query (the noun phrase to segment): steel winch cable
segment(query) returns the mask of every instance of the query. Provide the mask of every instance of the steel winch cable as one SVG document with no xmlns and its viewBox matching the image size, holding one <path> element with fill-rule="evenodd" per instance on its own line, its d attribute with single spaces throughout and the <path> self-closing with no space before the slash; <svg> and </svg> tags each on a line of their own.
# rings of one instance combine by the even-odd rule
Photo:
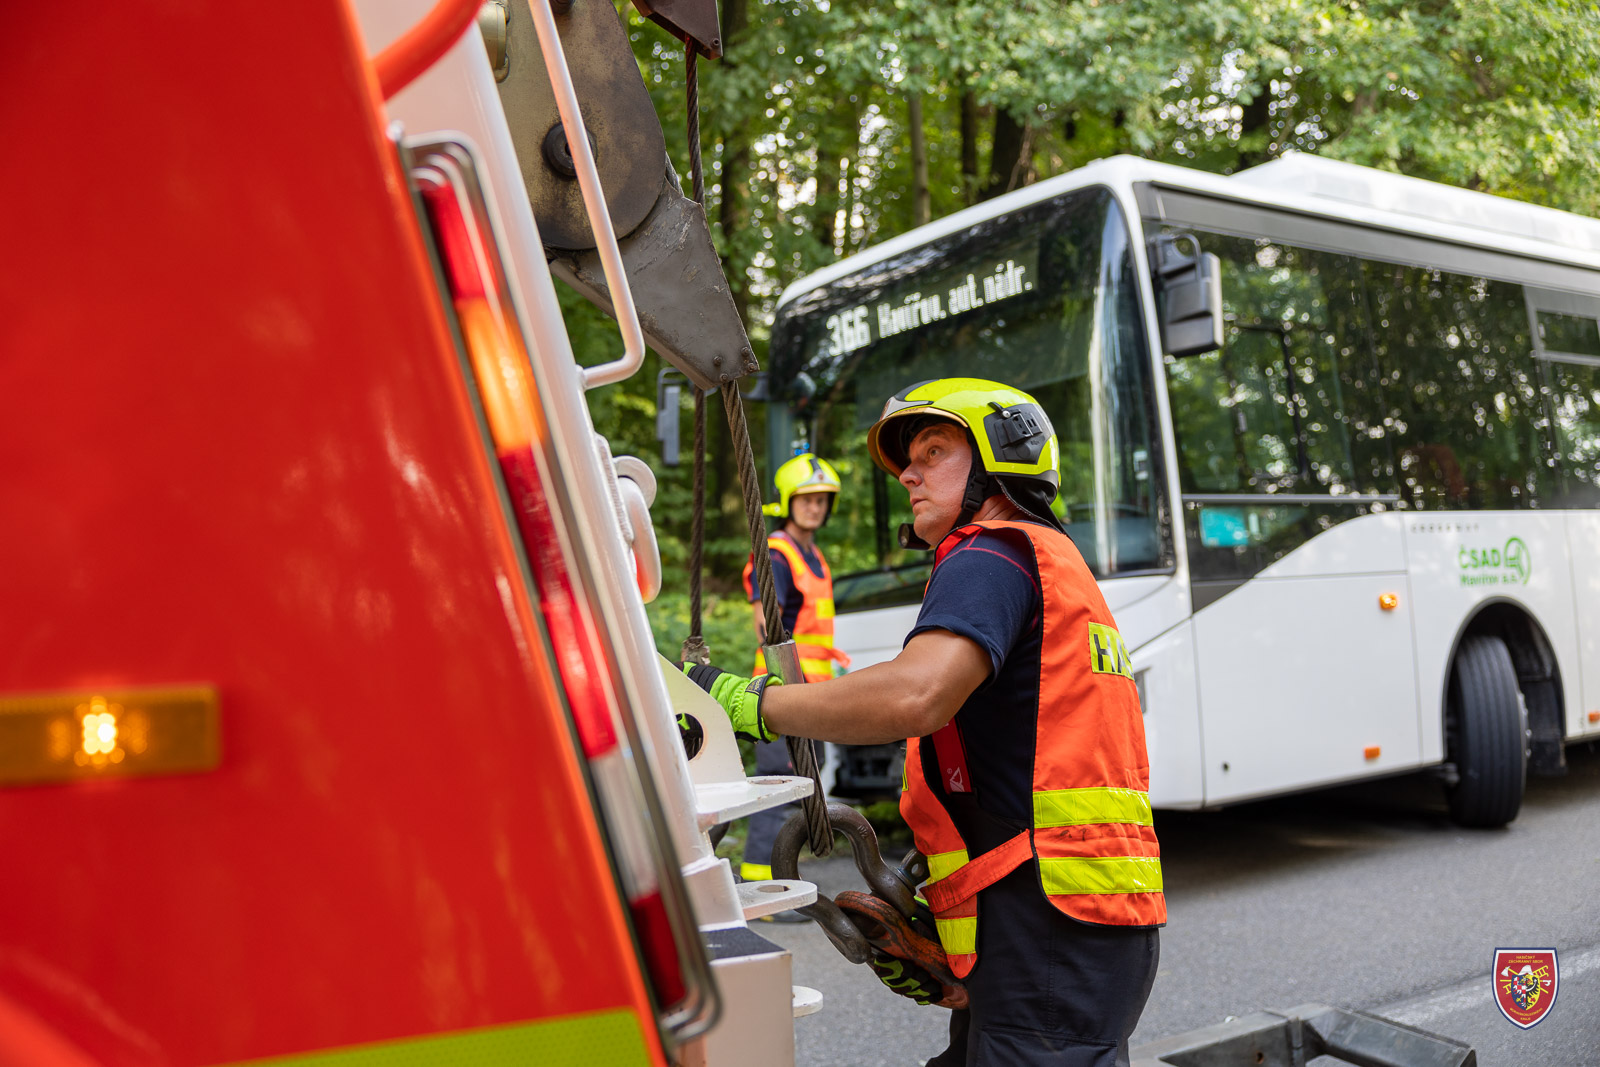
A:
<svg viewBox="0 0 1600 1067">
<path fill-rule="evenodd" d="M 735 382 L 722 385 L 721 393 L 738 459 L 738 470 L 751 537 L 755 576 L 759 584 L 765 622 L 766 645 L 770 646 L 791 640 L 783 625 L 782 610 L 777 600 L 762 508 L 761 489 L 755 467 L 742 396 Z M 808 842 L 814 856 L 823 857 L 832 853 L 833 833 L 821 784 L 814 743 L 808 738 L 785 736 L 785 743 L 796 774 L 810 778 L 814 788 L 803 802 L 808 828 Z"/>
<path fill-rule="evenodd" d="M 694 453 L 691 522 L 691 540 L 689 556 L 690 580 L 690 636 L 682 643 L 682 661 L 709 665 L 711 652 L 702 635 L 702 583 L 704 540 L 705 456 L 706 419 L 705 408 L 705 393 L 694 387 Z"/>
<path fill-rule="evenodd" d="M 681 661 L 710 665 L 711 651 L 703 638 L 702 589 L 704 542 L 706 421 L 705 392 L 691 385 L 694 399 L 694 428 L 691 539 L 689 557 L 690 585 L 690 633 L 681 646 Z M 686 47 L 687 132 L 693 200 L 704 207 L 704 185 L 700 141 L 696 47 L 691 40 Z"/>
<path fill-rule="evenodd" d="M 760 590 L 767 645 L 789 641 L 776 595 L 762 506 L 762 496 L 741 393 L 736 382 L 727 382 L 720 391 L 738 461 L 737 465 L 751 541 L 756 587 Z M 690 636 L 682 643 L 682 658 L 686 662 L 710 663 L 710 652 L 702 637 L 702 585 L 705 496 L 705 393 L 695 388 L 695 452 L 690 555 Z M 813 791 L 803 802 L 811 851 L 818 858 L 832 853 L 833 833 L 821 784 L 814 743 L 809 739 L 784 737 L 796 774 L 812 779 Z M 686 47 L 687 130 L 693 200 L 704 206 L 704 181 L 700 142 L 697 55 L 692 41 Z"/>
</svg>

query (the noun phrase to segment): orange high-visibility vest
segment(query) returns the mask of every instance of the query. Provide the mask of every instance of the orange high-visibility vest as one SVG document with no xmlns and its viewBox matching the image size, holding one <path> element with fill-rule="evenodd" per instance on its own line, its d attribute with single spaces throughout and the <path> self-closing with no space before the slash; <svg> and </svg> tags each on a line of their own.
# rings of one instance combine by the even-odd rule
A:
<svg viewBox="0 0 1600 1067">
<path fill-rule="evenodd" d="M 781 553 L 788 562 L 794 584 L 803 598 L 792 636 L 798 646 L 802 671 L 808 682 L 831 679 L 834 675 L 833 662 L 848 666 L 850 657 L 833 647 L 834 623 L 834 608 L 831 572 L 819 548 L 813 548 L 822 570 L 822 576 L 815 575 L 805 561 L 799 548 L 781 531 L 768 536 L 768 547 Z M 753 595 L 753 558 L 745 564 L 743 579 L 747 595 Z M 759 676 L 767 673 L 764 657 L 758 649 L 752 674 Z"/>
<path fill-rule="evenodd" d="M 1024 533 L 1033 546 L 1042 594 L 1041 666 L 1034 753 L 1017 753 L 1017 774 L 1031 774 L 1032 826 L 974 859 L 923 767 L 923 742 L 929 743 L 945 794 L 970 791 L 961 739 L 961 714 L 929 737 L 908 739 L 901 811 L 930 867 L 930 879 L 923 889 L 955 975 L 965 977 L 976 963 L 978 892 L 1030 860 L 1036 860 L 1041 888 L 1053 905 L 1072 918 L 1089 923 L 1135 927 L 1157 926 L 1167 921 L 1161 870 L 1148 793 L 1148 761 L 1138 695 L 1126 650 L 1092 574 L 1067 536 L 1039 524 L 985 520 L 951 532 L 936 551 L 934 571 L 952 549 L 984 529 L 1008 528 Z M 1026 708 L 1006 708 L 1008 714 L 1026 713 Z"/>
</svg>

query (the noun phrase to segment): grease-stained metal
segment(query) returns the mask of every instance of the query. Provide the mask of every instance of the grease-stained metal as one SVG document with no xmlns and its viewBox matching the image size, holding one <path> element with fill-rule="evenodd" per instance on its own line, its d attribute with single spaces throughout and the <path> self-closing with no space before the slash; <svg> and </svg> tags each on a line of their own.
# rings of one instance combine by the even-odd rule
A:
<svg viewBox="0 0 1600 1067">
<path fill-rule="evenodd" d="M 593 140 L 594 153 L 613 228 L 619 237 L 633 232 L 653 209 L 664 182 L 665 139 L 620 19 L 609 3 L 589 1 L 553 12 L 577 95 L 583 103 L 583 122 Z M 540 147 L 551 128 L 561 121 L 533 20 L 511 17 L 508 26 L 508 46 L 512 61 L 506 78 L 499 84 L 499 95 L 517 151 L 520 169 L 543 243 L 551 249 L 580 250 L 594 247 L 595 240 L 578 183 L 552 171 Z"/>
<path fill-rule="evenodd" d="M 677 176 L 663 154 L 662 159 L 666 179 L 654 209 L 639 228 L 618 241 L 646 342 L 684 373 L 696 387 L 707 391 L 759 370 L 720 261 L 717 257 L 702 207 L 680 194 Z M 597 251 L 558 252 L 551 248 L 551 271 L 601 308 L 609 310 L 611 302 Z"/>
<path fill-rule="evenodd" d="M 686 44 L 692 43 L 700 57 L 716 59 L 722 56 L 717 0 L 633 0 L 635 8 Z"/>
<path fill-rule="evenodd" d="M 574 81 L 585 104 L 583 114 L 646 343 L 685 373 L 697 388 L 708 391 L 759 370 L 701 206 L 684 196 L 668 157 L 661 128 L 620 20 L 608 4 L 589 2 L 556 11 L 556 22 Z M 511 18 L 509 25 L 510 73 L 500 85 L 500 95 L 517 149 L 521 174 L 553 272 L 602 309 L 611 312 L 610 290 L 574 174 L 549 79 L 531 20 Z"/>
</svg>

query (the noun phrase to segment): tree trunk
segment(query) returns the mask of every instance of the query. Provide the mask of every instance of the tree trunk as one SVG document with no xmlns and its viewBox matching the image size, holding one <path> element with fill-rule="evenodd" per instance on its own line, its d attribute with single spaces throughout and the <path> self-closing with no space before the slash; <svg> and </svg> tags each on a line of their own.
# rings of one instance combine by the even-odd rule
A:
<svg viewBox="0 0 1600 1067">
<path fill-rule="evenodd" d="M 841 166 L 843 193 L 840 246 L 843 255 L 847 256 L 855 252 L 853 220 L 855 205 L 859 154 L 853 154 L 841 160 Z"/>
<path fill-rule="evenodd" d="M 750 226 L 751 140 L 744 124 L 724 111 L 718 132 L 722 146 L 717 219 L 724 252 L 723 267 L 738 314 L 749 330 L 751 299 L 745 233 Z M 707 441 L 706 537 L 708 544 L 748 537 L 732 439 L 720 397 L 714 391 L 706 397 Z M 727 55 L 711 69 L 731 72 L 740 52 L 736 46 L 748 29 L 748 0 L 723 0 L 721 30 Z M 708 576 L 735 572 L 746 553 L 736 552 L 724 559 L 708 549 L 705 570 Z M 765 452 L 757 443 L 757 456 Z"/>
<path fill-rule="evenodd" d="M 1239 169 L 1244 169 L 1266 161 L 1271 158 L 1272 139 L 1270 125 L 1271 116 L 1270 109 L 1272 99 L 1269 87 L 1262 86 L 1251 101 L 1242 108 L 1240 131 Z"/>
<path fill-rule="evenodd" d="M 815 176 L 817 187 L 811 217 L 810 229 L 823 249 L 831 256 L 837 253 L 837 221 L 840 199 L 840 186 L 843 157 L 826 143 L 824 139 L 819 138 Z"/>
<path fill-rule="evenodd" d="M 850 100 L 848 90 L 838 88 L 838 105 L 829 110 L 827 120 L 818 124 L 815 139 L 817 159 L 816 177 L 817 190 L 813 208 L 810 214 L 812 232 L 831 257 L 838 255 L 841 247 L 846 243 L 838 219 L 841 206 L 841 186 L 845 181 L 849 159 L 855 155 L 859 132 L 858 104 Z"/>
<path fill-rule="evenodd" d="M 963 194 L 968 204 L 975 203 L 979 183 L 978 170 L 978 145 L 980 109 L 975 96 L 970 90 L 960 95 L 961 170 Z"/>
<path fill-rule="evenodd" d="M 748 191 L 751 179 L 751 142 L 744 124 L 725 121 L 720 131 L 723 148 L 721 163 L 719 208 L 718 217 L 725 254 L 724 266 L 735 305 L 748 331 L 750 320 L 749 310 L 751 298 L 748 281 L 749 264 L 738 250 L 741 235 L 748 229 L 750 222 Z M 731 46 L 743 36 L 748 26 L 748 0 L 724 0 L 722 11 L 722 36 L 728 56 L 737 56 L 737 51 Z M 721 62 L 724 69 L 730 69 L 738 61 L 725 57 Z"/>
<path fill-rule="evenodd" d="M 931 196 L 928 160 L 923 117 L 923 101 L 920 93 L 908 94 L 908 120 L 913 176 L 913 225 L 921 226 L 931 221 Z"/>
<path fill-rule="evenodd" d="M 979 191 L 978 200 L 984 201 L 1006 193 L 1027 183 L 1031 167 L 1027 158 L 1031 153 L 1031 137 L 1027 123 L 1018 123 L 1004 108 L 996 107 L 993 142 L 988 179 Z"/>
</svg>

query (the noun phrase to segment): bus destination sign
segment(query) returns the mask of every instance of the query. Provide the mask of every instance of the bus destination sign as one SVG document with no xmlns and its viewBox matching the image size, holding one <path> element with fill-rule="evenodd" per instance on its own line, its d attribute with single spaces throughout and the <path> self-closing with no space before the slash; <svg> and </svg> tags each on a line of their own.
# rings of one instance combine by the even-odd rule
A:
<svg viewBox="0 0 1600 1067">
<path fill-rule="evenodd" d="M 1014 299 L 1033 290 L 1036 273 L 1037 247 L 1031 244 L 1023 253 L 999 259 L 976 270 L 959 270 L 929 277 L 902 290 L 829 316 L 825 321 L 827 356 L 834 357 L 846 355 L 877 342 L 988 306 Z"/>
</svg>

